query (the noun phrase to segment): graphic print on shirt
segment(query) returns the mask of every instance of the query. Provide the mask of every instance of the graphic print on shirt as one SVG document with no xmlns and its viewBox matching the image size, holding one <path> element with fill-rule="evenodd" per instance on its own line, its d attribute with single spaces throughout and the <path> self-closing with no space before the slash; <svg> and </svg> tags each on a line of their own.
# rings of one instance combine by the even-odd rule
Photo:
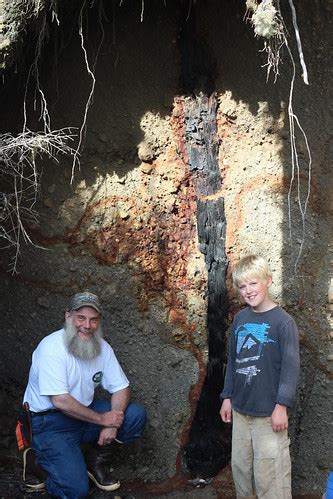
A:
<svg viewBox="0 0 333 499">
<path fill-rule="evenodd" d="M 268 337 L 270 327 L 269 324 L 264 323 L 260 324 L 252 323 L 246 323 L 239 326 L 235 331 L 236 343 L 236 362 L 239 366 L 237 367 L 236 372 L 245 376 L 245 385 L 249 385 L 254 376 L 255 376 L 261 371 L 257 367 L 257 363 L 263 354 L 265 344 L 270 343 L 275 343 L 276 342 Z"/>
<path fill-rule="evenodd" d="M 93 375 L 92 380 L 95 383 L 100 383 L 103 376 L 103 375 L 102 371 L 99 371 L 97 372 Z"/>
</svg>

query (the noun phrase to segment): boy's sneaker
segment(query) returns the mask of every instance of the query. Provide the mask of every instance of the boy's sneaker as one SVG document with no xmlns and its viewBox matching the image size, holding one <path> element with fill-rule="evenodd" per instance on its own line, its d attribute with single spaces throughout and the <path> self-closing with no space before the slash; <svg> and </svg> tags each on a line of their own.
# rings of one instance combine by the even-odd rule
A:
<svg viewBox="0 0 333 499">
<path fill-rule="evenodd" d="M 23 479 L 25 486 L 31 489 L 38 490 L 45 488 L 45 482 L 47 475 L 41 466 L 37 463 L 35 453 L 32 448 L 29 448 L 24 451 L 23 456 Z"/>
</svg>

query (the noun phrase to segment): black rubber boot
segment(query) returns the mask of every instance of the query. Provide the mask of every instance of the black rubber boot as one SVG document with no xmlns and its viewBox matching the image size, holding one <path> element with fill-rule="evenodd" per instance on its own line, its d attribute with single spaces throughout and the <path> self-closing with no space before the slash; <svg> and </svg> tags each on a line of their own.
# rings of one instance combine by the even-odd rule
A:
<svg viewBox="0 0 333 499">
<path fill-rule="evenodd" d="M 85 459 L 87 471 L 89 477 L 99 489 L 107 491 L 114 491 L 120 487 L 120 482 L 112 476 L 112 471 L 108 463 L 109 459 L 110 453 L 109 449 L 104 449 L 98 446 L 98 448 L 94 446 L 88 450 L 85 454 Z"/>
<path fill-rule="evenodd" d="M 43 468 L 37 463 L 35 453 L 32 448 L 29 448 L 24 451 L 23 456 L 23 479 L 25 486 L 31 489 L 38 490 L 45 488 L 45 482 L 47 475 Z"/>
</svg>

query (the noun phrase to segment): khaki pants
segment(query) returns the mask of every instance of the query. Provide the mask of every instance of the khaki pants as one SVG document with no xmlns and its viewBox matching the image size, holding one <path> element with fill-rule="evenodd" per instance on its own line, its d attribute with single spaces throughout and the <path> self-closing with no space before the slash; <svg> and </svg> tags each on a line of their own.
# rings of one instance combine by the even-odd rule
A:
<svg viewBox="0 0 333 499">
<path fill-rule="evenodd" d="M 232 469 L 237 498 L 244 498 L 257 497 L 261 499 L 291 499 L 291 464 L 289 450 L 290 441 L 287 431 L 273 432 L 270 417 L 255 417 L 243 415 L 233 410 L 232 451 Z"/>
</svg>

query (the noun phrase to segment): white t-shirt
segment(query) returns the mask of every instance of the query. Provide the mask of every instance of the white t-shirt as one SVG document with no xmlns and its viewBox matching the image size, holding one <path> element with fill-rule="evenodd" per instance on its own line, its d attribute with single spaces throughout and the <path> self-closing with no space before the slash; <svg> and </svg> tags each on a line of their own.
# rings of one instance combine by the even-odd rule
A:
<svg viewBox="0 0 333 499">
<path fill-rule="evenodd" d="M 89 406 L 93 402 L 95 388 L 100 385 L 111 394 L 127 387 L 129 382 L 120 365 L 111 347 L 105 340 L 101 340 L 101 352 L 96 358 L 87 360 L 78 358 L 69 352 L 63 340 L 64 329 L 62 329 L 45 337 L 39 344 L 33 354 L 28 383 L 24 396 L 24 402 L 28 402 L 32 412 L 41 412 L 54 408 L 50 396 L 64 394 L 68 394 L 85 406 Z"/>
</svg>

